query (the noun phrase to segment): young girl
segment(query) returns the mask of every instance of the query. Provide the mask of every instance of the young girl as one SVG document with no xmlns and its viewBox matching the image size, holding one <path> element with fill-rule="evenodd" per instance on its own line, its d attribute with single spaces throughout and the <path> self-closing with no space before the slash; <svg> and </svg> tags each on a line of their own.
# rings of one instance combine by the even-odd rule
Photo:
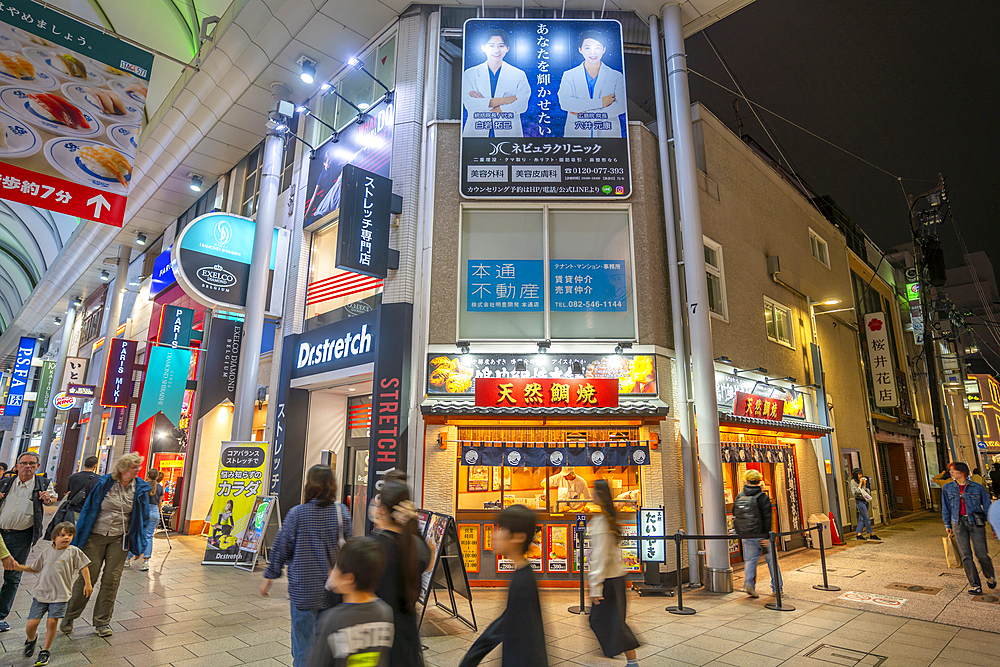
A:
<svg viewBox="0 0 1000 667">
<path fill-rule="evenodd" d="M 395 633 L 390 662 L 393 667 L 423 667 L 423 660 L 415 610 L 415 604 L 421 589 L 421 574 L 427 569 L 430 559 L 430 551 L 425 541 L 418 535 L 416 511 L 405 483 L 393 479 L 383 484 L 375 511 L 376 531 L 372 534 L 383 546 L 387 555 L 385 571 L 375 593 L 393 609 Z"/>
<path fill-rule="evenodd" d="M 609 485 L 606 480 L 598 479 L 595 483 L 593 498 L 601 513 L 589 520 L 587 531 L 591 543 L 589 581 L 592 605 L 590 617 L 590 625 L 598 639 L 605 656 L 611 658 L 625 652 L 628 667 L 638 666 L 635 649 L 640 645 L 626 623 L 626 576 L 621 564 L 621 530 Z"/>
</svg>

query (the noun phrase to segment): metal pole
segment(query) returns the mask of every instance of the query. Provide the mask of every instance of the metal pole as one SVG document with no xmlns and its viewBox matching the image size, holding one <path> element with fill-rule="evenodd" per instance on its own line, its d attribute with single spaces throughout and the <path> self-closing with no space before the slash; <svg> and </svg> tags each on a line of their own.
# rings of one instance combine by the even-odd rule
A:
<svg viewBox="0 0 1000 667">
<path fill-rule="evenodd" d="M 248 288 L 242 347 L 238 368 L 232 438 L 236 441 L 249 441 L 252 436 L 254 412 L 257 390 L 259 355 L 263 333 L 263 324 L 271 256 L 271 248 L 285 145 L 284 131 L 276 129 L 275 120 L 270 120 L 265 138 L 260 191 Z M 278 103 L 292 97 L 288 87 L 280 83 L 272 83 L 271 118 L 276 118 Z"/>
<path fill-rule="evenodd" d="M 675 559 L 676 557 L 675 572 L 677 605 L 672 606 L 668 606 L 665 610 L 672 614 L 679 615 L 692 615 L 697 612 L 692 608 L 685 608 L 683 605 L 683 587 L 680 580 L 681 562 L 681 549 L 680 544 L 683 531 L 678 531 L 673 537 L 675 544 Z"/>
<path fill-rule="evenodd" d="M 776 592 L 776 601 L 773 603 L 766 603 L 764 608 L 781 611 L 795 611 L 794 607 L 790 605 L 784 605 L 782 601 L 782 589 L 783 583 L 781 579 L 776 547 L 777 541 L 777 535 L 773 530 L 769 534 L 769 543 L 768 548 L 770 549 L 772 562 L 774 567 L 772 584 Z"/>
<path fill-rule="evenodd" d="M 678 247 L 668 140 L 668 112 L 663 89 L 663 70 L 658 16 L 652 14 L 649 18 L 657 131 L 659 148 L 661 184 L 666 235 L 675 359 L 677 376 L 675 404 L 680 406 L 678 422 L 681 441 L 682 475 L 684 491 L 685 529 L 690 534 L 698 534 L 698 517 L 700 508 L 697 498 L 697 462 L 691 437 L 693 432 L 691 406 L 689 398 L 689 360 L 684 322 L 685 307 L 678 261 L 681 255 Z M 689 581 L 690 586 L 701 586 L 698 562 L 698 542 L 690 539 L 687 544 Z"/>
<path fill-rule="evenodd" d="M 827 500 L 831 512 L 839 527 L 843 525 L 839 501 L 839 488 L 836 473 L 838 465 L 833 448 L 832 435 L 828 433 L 821 438 L 822 450 L 825 458 L 821 463 L 821 475 L 826 488 Z M 816 390 L 817 406 L 817 413 L 820 423 L 825 426 L 830 426 L 829 406 L 826 391 L 826 381 L 821 352 L 815 327 L 815 320 L 813 317 L 813 330 L 814 342 L 810 345 L 813 365 L 813 382 L 819 386 Z M 811 315 L 814 310 L 814 306 L 810 298 L 809 305 Z M 829 470 L 825 467 L 829 462 Z"/>
<path fill-rule="evenodd" d="M 824 524 L 818 523 L 814 525 L 818 529 L 818 533 L 820 548 L 821 565 L 823 576 L 823 582 L 822 586 L 818 585 L 814 585 L 813 588 L 817 590 L 830 591 L 840 591 L 841 589 L 835 586 L 830 586 L 828 582 L 828 576 L 825 555 L 825 549 L 823 532 L 824 530 Z"/>
<path fill-rule="evenodd" d="M 39 453 L 43 467 L 47 464 L 56 414 L 56 410 L 52 404 L 52 400 L 60 387 L 69 348 L 71 344 L 76 308 L 73 296 L 69 300 L 64 320 L 60 347 L 52 380 L 52 390 L 49 397 L 49 403 L 46 408 L 39 448 Z"/>
<path fill-rule="evenodd" d="M 584 590 L 586 586 L 585 576 L 584 571 L 585 567 L 585 556 L 584 541 L 586 532 L 585 528 L 576 527 L 574 530 L 578 541 L 578 547 L 580 590 L 580 601 L 579 606 L 572 606 L 568 608 L 569 612 L 575 614 L 587 614 L 588 612 L 585 602 L 585 594 Z"/>
<path fill-rule="evenodd" d="M 698 450 L 700 469 L 703 520 L 705 534 L 716 535 L 727 533 L 727 528 L 714 365 L 714 359 L 701 221 L 695 149 L 680 4 L 666 5 L 663 11 L 669 90 L 671 101 L 678 196 L 681 219 L 682 246 L 688 250 L 684 258 L 692 362 Z M 732 572 L 726 543 L 711 540 L 707 545 L 706 587 L 715 592 L 732 592 Z"/>
<path fill-rule="evenodd" d="M 107 359 L 112 339 L 116 337 L 122 301 L 128 278 L 128 271 L 132 249 L 130 245 L 122 244 L 119 248 L 116 277 L 113 290 L 110 296 L 110 305 L 104 337 L 104 356 L 102 362 L 99 366 L 99 373 L 96 392 L 90 417 L 87 427 L 83 458 L 96 454 L 101 429 L 102 415 L 103 410 L 100 403 L 101 393 L 106 378 Z"/>
</svg>

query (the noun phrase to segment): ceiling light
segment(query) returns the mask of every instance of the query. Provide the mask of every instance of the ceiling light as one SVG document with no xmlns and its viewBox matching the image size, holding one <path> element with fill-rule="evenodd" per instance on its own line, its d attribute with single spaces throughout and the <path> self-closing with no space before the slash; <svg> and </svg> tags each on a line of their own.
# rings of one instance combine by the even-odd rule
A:
<svg viewBox="0 0 1000 667">
<path fill-rule="evenodd" d="M 190 182 L 189 186 L 192 191 L 197 192 L 202 192 L 203 181 L 202 176 L 192 173 L 190 176 Z"/>
<path fill-rule="evenodd" d="M 348 390 L 349 392 L 353 392 L 357 390 L 351 386 Z"/>
<path fill-rule="evenodd" d="M 360 63 L 359 59 L 355 58 L 356 57 L 351 57 L 348 61 L 348 65 L 355 67 Z"/>
<path fill-rule="evenodd" d="M 62 319 L 60 317 L 56 316 L 54 318 L 55 324 L 59 325 L 60 324 L 62 323 Z"/>
<path fill-rule="evenodd" d="M 101 281 L 106 283 L 110 281 L 110 275 L 108 271 L 102 269 L 99 277 Z"/>
<path fill-rule="evenodd" d="M 147 238 L 145 234 L 141 231 L 136 233 L 136 245 L 145 246 Z"/>
<path fill-rule="evenodd" d="M 331 84 L 329 83 L 324 83 L 320 86 L 322 91 L 327 91 L 331 88 Z"/>
<path fill-rule="evenodd" d="M 300 79 L 307 84 L 313 84 L 316 73 L 316 63 L 310 59 L 303 57 L 300 62 L 301 66 Z"/>
<path fill-rule="evenodd" d="M 359 101 L 358 106 L 361 110 L 365 110 L 369 108 L 369 104 L 365 102 L 360 102 Z"/>
<path fill-rule="evenodd" d="M 831 306 L 836 305 L 841 303 L 841 299 L 831 298 L 832 299 L 827 299 L 823 301 L 819 302 L 819 305 L 827 306 Z"/>
<path fill-rule="evenodd" d="M 300 113 L 304 113 L 308 114 L 309 110 L 307 106 L 303 104 L 296 107 L 296 112 Z"/>
<path fill-rule="evenodd" d="M 74 296 L 71 302 L 74 307 L 79 307 L 82 303 L 82 298 L 79 296 Z"/>
</svg>

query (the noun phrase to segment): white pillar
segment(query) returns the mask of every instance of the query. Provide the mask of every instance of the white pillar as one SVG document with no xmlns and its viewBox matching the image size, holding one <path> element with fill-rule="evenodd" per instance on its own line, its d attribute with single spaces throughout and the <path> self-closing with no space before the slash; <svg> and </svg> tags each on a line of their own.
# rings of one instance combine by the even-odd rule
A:
<svg viewBox="0 0 1000 667">
<path fill-rule="evenodd" d="M 76 308 L 74 297 L 70 297 L 63 323 L 61 342 L 53 375 L 53 389 L 49 397 L 49 403 L 46 407 L 39 450 L 43 467 L 48 461 L 53 429 L 56 416 L 56 410 L 52 403 L 64 373 L 65 365 L 72 338 Z M 39 395 L 44 388 L 39 387 Z"/>
</svg>

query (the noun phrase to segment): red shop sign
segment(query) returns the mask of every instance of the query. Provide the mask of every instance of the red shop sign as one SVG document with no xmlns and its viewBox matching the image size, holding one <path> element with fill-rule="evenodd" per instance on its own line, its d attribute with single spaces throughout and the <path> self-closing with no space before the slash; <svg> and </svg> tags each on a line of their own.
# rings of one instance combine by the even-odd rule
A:
<svg viewBox="0 0 1000 667">
<path fill-rule="evenodd" d="M 575 378 L 571 379 L 547 378 L 477 378 L 475 384 L 475 402 L 476 406 L 498 407 L 618 407 L 619 379 Z"/>
<path fill-rule="evenodd" d="M 734 406 L 734 415 L 777 421 L 783 420 L 784 400 L 776 398 L 767 398 L 747 393 L 738 392 Z"/>
</svg>

